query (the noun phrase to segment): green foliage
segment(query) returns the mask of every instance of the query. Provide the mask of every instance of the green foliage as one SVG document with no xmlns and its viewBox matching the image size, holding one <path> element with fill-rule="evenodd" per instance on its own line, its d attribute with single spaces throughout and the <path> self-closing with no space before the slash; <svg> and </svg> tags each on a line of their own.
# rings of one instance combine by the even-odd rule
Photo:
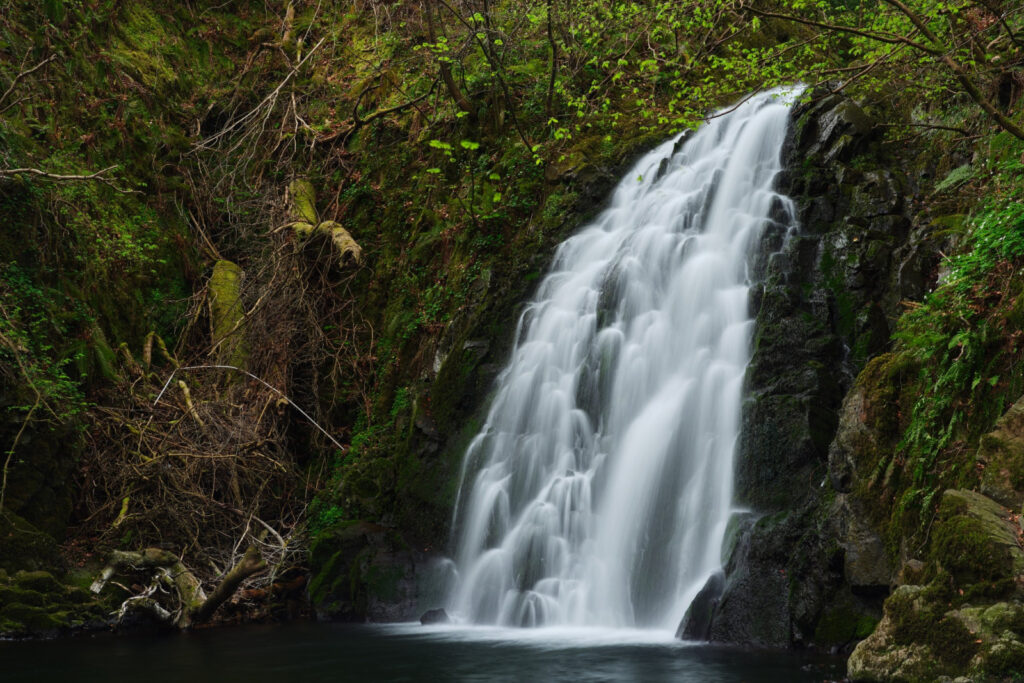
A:
<svg viewBox="0 0 1024 683">
<path fill-rule="evenodd" d="M 321 496 L 313 499 L 307 512 L 308 529 L 314 536 L 349 518 L 345 510 L 338 505 L 325 501 Z"/>
<path fill-rule="evenodd" d="M 65 422 L 79 415 L 87 406 L 79 383 L 73 376 L 75 367 L 81 359 L 82 352 L 65 343 L 62 349 L 54 345 L 54 340 L 65 340 L 74 331 L 81 330 L 89 321 L 81 308 L 66 300 L 62 303 L 73 311 L 71 315 L 54 315 L 60 309 L 54 299 L 62 297 L 59 292 L 45 291 L 35 284 L 21 268 L 14 264 L 2 264 L 0 268 L 0 372 L 7 385 L 24 386 L 16 403 L 5 406 L 5 410 L 27 415 L 37 403 L 45 408 L 41 417 L 58 422 Z"/>
<path fill-rule="evenodd" d="M 944 260 L 945 282 L 922 302 L 901 317 L 896 334 L 896 352 L 920 368 L 915 385 L 920 388 L 911 404 L 901 406 L 907 418 L 897 454 L 907 474 L 904 491 L 895 513 L 898 528 L 913 533 L 912 519 L 923 527 L 930 520 L 937 493 L 947 486 L 965 484 L 973 474 L 973 454 L 979 440 L 1024 388 L 1024 378 L 1019 365 L 1024 353 L 1016 321 L 1024 293 L 1024 279 L 1019 275 L 1024 264 L 1024 209 L 1016 200 L 1014 185 L 1004 176 L 997 176 L 986 188 L 988 196 L 971 219 L 956 252 Z"/>
</svg>

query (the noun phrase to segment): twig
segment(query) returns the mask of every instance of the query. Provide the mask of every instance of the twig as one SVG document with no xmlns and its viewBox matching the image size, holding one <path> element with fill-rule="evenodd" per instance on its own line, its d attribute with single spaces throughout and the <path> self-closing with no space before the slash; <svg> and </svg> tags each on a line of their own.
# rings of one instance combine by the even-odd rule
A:
<svg viewBox="0 0 1024 683">
<path fill-rule="evenodd" d="M 342 451 L 347 450 L 335 438 L 315 421 L 309 414 L 296 404 L 284 393 L 254 374 L 232 365 L 202 365 L 177 368 L 171 372 L 153 403 L 154 406 L 159 402 L 176 372 L 209 369 L 232 370 L 246 375 L 262 384 L 282 397 L 308 420 L 333 443 Z"/>
<path fill-rule="evenodd" d="M 104 183 L 123 194 L 130 194 L 137 193 L 137 191 L 120 188 L 109 179 L 102 175 L 118 167 L 114 165 L 89 174 L 57 174 L 44 171 L 39 169 L 27 167 L 10 169 L 0 168 L 0 178 L 22 175 L 32 175 L 55 181 L 83 181 L 96 180 Z"/>
<path fill-rule="evenodd" d="M 56 53 L 35 66 L 22 71 L 15 76 L 7 90 L 0 96 L 0 105 L 12 93 L 19 82 L 23 79 L 46 65 L 57 58 Z"/>
</svg>

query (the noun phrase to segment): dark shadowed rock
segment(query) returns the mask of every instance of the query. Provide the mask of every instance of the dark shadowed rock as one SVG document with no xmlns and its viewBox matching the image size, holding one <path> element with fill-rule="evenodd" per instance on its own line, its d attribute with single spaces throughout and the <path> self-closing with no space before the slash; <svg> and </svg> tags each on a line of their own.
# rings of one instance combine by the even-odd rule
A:
<svg viewBox="0 0 1024 683">
<path fill-rule="evenodd" d="M 878 143 L 878 131 L 866 107 L 844 96 L 819 92 L 809 103 L 796 106 L 777 190 L 792 199 L 793 215 L 782 201 L 773 206 L 772 220 L 750 271 L 757 280 L 750 299 L 756 323 L 736 465 L 736 498 L 762 517 L 746 530 L 727 561 L 724 591 L 712 615 L 709 640 L 777 647 L 816 645 L 827 648 L 847 648 L 877 619 L 893 573 L 882 538 L 864 514 L 860 501 L 846 498 L 867 466 L 859 447 L 871 440 L 853 414 L 856 406 L 848 402 L 847 430 L 839 447 L 834 446 L 845 396 L 866 363 L 886 350 L 902 299 L 920 298 L 937 259 L 936 250 L 914 227 L 910 209 L 914 183 L 903 165 Z"/>
<path fill-rule="evenodd" d="M 725 574 L 720 571 L 714 573 L 707 581 L 688 608 L 676 633 L 676 637 L 685 640 L 707 641 L 710 636 L 712 618 L 725 587 Z"/>
<path fill-rule="evenodd" d="M 450 619 L 446 612 L 443 608 L 438 608 L 436 609 L 429 610 L 420 617 L 420 622 L 422 625 L 441 624 L 445 624 L 450 623 Z"/>
</svg>

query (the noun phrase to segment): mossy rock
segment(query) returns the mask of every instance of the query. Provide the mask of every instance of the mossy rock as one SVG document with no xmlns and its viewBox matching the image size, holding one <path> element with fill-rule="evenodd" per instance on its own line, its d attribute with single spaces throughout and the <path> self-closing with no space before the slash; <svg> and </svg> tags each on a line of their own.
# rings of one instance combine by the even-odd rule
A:
<svg viewBox="0 0 1024 683">
<path fill-rule="evenodd" d="M 0 620 L 18 623 L 21 627 L 11 630 L 22 633 L 47 634 L 70 626 L 71 617 L 67 611 L 54 611 L 51 606 L 39 606 L 17 603 L 6 607 L 0 610 Z"/>
<path fill-rule="evenodd" d="M 39 530 L 20 517 L 10 512 L 4 512 L 0 517 L 0 568 L 10 572 L 47 568 L 51 569 L 63 567 L 63 562 L 56 541 L 49 535 Z"/>
<path fill-rule="evenodd" d="M 982 658 L 980 669 L 990 678 L 1009 679 L 1015 681 L 1024 680 L 1024 644 L 1011 636 L 997 641 L 987 648 Z"/>
<path fill-rule="evenodd" d="M 20 571 L 14 576 L 14 581 L 19 587 L 45 593 L 63 595 L 65 591 L 65 587 L 52 576 L 49 572 L 41 570 L 35 571 Z"/>
<path fill-rule="evenodd" d="M 38 591 L 14 586 L 2 586 L 0 589 L 0 608 L 18 604 L 33 606 L 43 606 L 47 604 L 47 596 Z"/>
<path fill-rule="evenodd" d="M 1024 502 L 1024 398 L 1016 402 L 997 422 L 993 430 L 981 438 L 976 458 L 979 464 L 984 467 L 981 477 L 981 492 L 987 496 L 1008 507 L 1019 509 Z"/>
<path fill-rule="evenodd" d="M 872 634 L 858 644 L 848 661 L 848 676 L 855 681 L 904 681 L 908 683 L 929 683 L 943 676 L 955 676 L 965 672 L 979 648 L 975 637 L 955 614 L 945 614 L 941 606 L 934 603 L 926 589 L 921 586 L 900 586 L 886 601 L 882 620 Z"/>
<path fill-rule="evenodd" d="M 868 637 L 874 630 L 879 622 L 879 615 L 865 608 L 864 604 L 856 599 L 846 590 L 833 597 L 826 607 L 815 629 L 814 640 L 815 644 L 822 647 L 842 646 Z"/>
<path fill-rule="evenodd" d="M 407 546 L 396 533 L 384 527 L 364 521 L 347 521 L 338 524 L 320 533 L 312 545 L 310 562 L 312 577 L 308 588 L 310 599 L 320 618 L 345 621 L 363 621 L 369 618 L 393 621 L 411 618 L 416 616 L 409 612 L 409 605 L 415 603 L 412 557 Z"/>
<path fill-rule="evenodd" d="M 385 528 L 363 521 L 346 521 L 337 524 L 317 535 L 313 542 L 310 553 L 311 577 L 308 589 L 310 599 L 321 618 L 357 621 L 365 620 L 366 602 L 366 590 L 362 583 L 360 562 L 371 546 L 381 544 L 387 532 Z"/>
<path fill-rule="evenodd" d="M 932 560 L 949 573 L 958 586 L 964 588 L 976 584 L 988 584 L 997 593 L 1012 587 L 1013 576 L 1024 572 L 1024 555 L 1017 542 L 1018 526 L 1008 519 L 1009 512 L 990 499 L 975 492 L 948 489 L 943 495 L 932 536 Z"/>
</svg>

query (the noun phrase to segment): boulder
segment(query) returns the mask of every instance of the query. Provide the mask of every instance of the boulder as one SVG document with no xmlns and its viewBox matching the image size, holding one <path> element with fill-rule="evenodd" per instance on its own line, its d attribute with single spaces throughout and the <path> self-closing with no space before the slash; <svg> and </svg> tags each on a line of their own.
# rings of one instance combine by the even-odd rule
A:
<svg viewBox="0 0 1024 683">
<path fill-rule="evenodd" d="M 978 463 L 983 469 L 981 479 L 981 492 L 1002 505 L 1019 510 L 1024 502 L 1024 397 L 1022 397 L 998 420 L 993 430 L 981 438 L 976 458 Z"/>
<path fill-rule="evenodd" d="M 446 624 L 450 623 L 450 619 L 446 611 L 442 608 L 428 610 L 420 618 L 421 625 L 442 624 Z"/>
<path fill-rule="evenodd" d="M 947 490 L 943 494 L 931 539 L 931 556 L 937 567 L 949 574 L 956 585 L 964 590 L 981 583 L 977 589 L 987 594 L 1004 593 L 1014 588 L 1015 577 L 1024 574 L 1024 552 L 1017 541 L 1022 529 L 1011 516 L 1011 512 L 994 501 L 976 492 L 960 490 Z"/>
</svg>

